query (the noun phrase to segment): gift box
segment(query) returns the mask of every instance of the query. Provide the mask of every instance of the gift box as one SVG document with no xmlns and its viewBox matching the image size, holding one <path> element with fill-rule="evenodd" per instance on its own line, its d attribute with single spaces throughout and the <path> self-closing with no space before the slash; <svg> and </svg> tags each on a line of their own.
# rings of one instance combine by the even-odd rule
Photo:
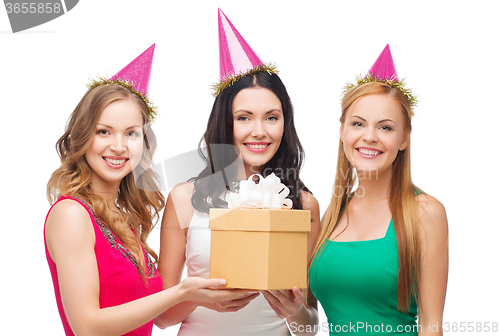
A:
<svg viewBox="0 0 500 336">
<path fill-rule="evenodd" d="M 223 278 L 227 280 L 227 288 L 242 288 L 260 290 L 275 290 L 290 289 L 294 287 L 307 288 L 307 236 L 311 226 L 310 210 L 254 209 L 210 209 L 211 249 L 210 278 Z"/>
</svg>

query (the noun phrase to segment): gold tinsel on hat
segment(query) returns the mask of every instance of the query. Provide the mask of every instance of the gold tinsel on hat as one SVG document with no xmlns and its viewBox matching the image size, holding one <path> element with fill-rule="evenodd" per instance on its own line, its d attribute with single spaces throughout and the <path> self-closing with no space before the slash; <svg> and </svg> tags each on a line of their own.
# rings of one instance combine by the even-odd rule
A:
<svg viewBox="0 0 500 336">
<path fill-rule="evenodd" d="M 387 84 L 399 90 L 408 98 L 410 105 L 412 109 L 416 107 L 418 101 L 416 96 L 413 94 L 411 89 L 405 88 L 406 83 L 404 79 L 393 81 L 395 80 L 389 79 L 381 79 L 377 77 L 372 74 L 365 77 L 359 76 L 356 77 L 356 84 L 351 83 L 347 83 L 343 88 L 343 93 L 345 94 L 347 90 L 357 85 L 370 82 L 382 82 Z"/>
<path fill-rule="evenodd" d="M 120 85 L 126 88 L 133 93 L 139 96 L 143 100 L 146 105 L 148 109 L 148 116 L 149 122 L 153 122 L 154 119 L 157 115 L 157 109 L 152 103 L 146 95 L 139 91 L 134 88 L 132 84 L 119 78 L 112 80 L 104 78 L 105 77 L 98 76 L 97 79 L 90 79 L 91 83 L 87 84 L 88 91 L 96 87 L 106 85 Z"/>
<path fill-rule="evenodd" d="M 236 75 L 231 75 L 227 76 L 222 80 L 217 83 L 213 84 L 211 87 L 213 91 L 212 96 L 216 97 L 224 90 L 246 76 L 256 74 L 254 73 L 266 72 L 270 74 L 278 74 L 277 66 L 274 64 L 263 64 L 252 69 L 247 71 L 247 72 Z"/>
</svg>

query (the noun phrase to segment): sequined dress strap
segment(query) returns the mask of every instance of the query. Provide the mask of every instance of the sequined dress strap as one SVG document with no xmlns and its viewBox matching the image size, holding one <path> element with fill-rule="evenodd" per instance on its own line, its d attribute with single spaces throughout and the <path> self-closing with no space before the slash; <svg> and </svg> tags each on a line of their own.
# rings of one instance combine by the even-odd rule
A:
<svg viewBox="0 0 500 336">
<path fill-rule="evenodd" d="M 120 241 L 111 230 L 111 229 L 102 222 L 95 214 L 90 206 L 83 200 L 77 197 L 71 196 L 66 196 L 66 198 L 75 199 L 87 208 L 90 212 L 94 221 L 98 226 L 101 232 L 112 247 L 119 251 L 121 255 L 132 263 L 137 269 L 139 273 L 141 273 L 137 261 L 133 255 Z M 148 277 L 152 277 L 156 275 L 156 269 L 148 253 L 144 253 L 147 260 Z"/>
</svg>

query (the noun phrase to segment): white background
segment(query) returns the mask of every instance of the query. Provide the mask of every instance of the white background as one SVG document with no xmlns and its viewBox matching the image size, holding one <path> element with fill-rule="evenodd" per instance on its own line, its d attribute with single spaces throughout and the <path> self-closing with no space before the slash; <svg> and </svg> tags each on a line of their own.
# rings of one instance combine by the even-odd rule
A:
<svg viewBox="0 0 500 336">
<path fill-rule="evenodd" d="M 195 149 L 204 130 L 213 101 L 209 87 L 219 76 L 217 8 L 221 8 L 264 62 L 276 62 L 295 108 L 296 126 L 307 155 L 302 178 L 317 198 L 323 213 L 329 201 L 335 170 L 338 141 L 339 100 L 342 86 L 369 68 L 386 44 L 390 44 L 398 72 L 419 97 L 412 137 L 412 165 L 414 183 L 441 201 L 447 209 L 450 233 L 450 272 L 444 320 L 448 322 L 500 322 L 498 279 L 499 236 L 498 201 L 498 139 L 500 121 L 498 100 L 499 24 L 496 1 L 335 1 L 170 1 L 82 0 L 74 9 L 56 20 L 23 32 L 12 34 L 5 11 L 0 7 L 0 50 L 1 176 L 2 254 L 1 283 L 2 329 L 14 327 L 17 335 L 63 335 L 43 244 L 43 224 L 49 205 L 45 197 L 45 187 L 50 175 L 60 164 L 53 145 L 62 134 L 68 117 L 86 91 L 85 84 L 97 74 L 111 76 L 152 44 L 157 43 L 149 94 L 161 113 L 154 126 L 159 142 L 156 162 Z M 161 331 L 155 327 L 154 335 L 176 335 L 177 326 Z M 159 228 L 152 233 L 151 246 L 159 251 Z M 326 322 L 326 316 L 320 313 L 321 323 Z"/>
</svg>

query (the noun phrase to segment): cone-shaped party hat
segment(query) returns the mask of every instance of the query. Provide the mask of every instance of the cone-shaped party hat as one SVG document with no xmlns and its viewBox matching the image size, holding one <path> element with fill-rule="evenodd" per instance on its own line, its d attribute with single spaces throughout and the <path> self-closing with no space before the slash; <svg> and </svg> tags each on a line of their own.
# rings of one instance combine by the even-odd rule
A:
<svg viewBox="0 0 500 336">
<path fill-rule="evenodd" d="M 375 62 L 369 70 L 367 75 L 363 77 L 357 76 L 355 84 L 349 83 L 344 86 L 344 92 L 357 85 L 370 82 L 383 82 L 391 86 L 400 90 L 409 100 L 411 107 L 415 107 L 418 99 L 413 94 L 411 89 L 404 88 L 406 84 L 404 79 L 399 80 L 388 43 Z"/>
<path fill-rule="evenodd" d="M 116 74 L 109 79 L 112 81 L 116 79 L 120 79 L 129 83 L 138 91 L 145 95 L 147 94 L 148 90 L 149 83 L 152 65 L 152 61 L 155 47 L 155 43 L 146 50 Z"/>
<path fill-rule="evenodd" d="M 218 16 L 219 42 L 220 70 L 220 80 L 223 80 L 228 77 L 233 75 L 237 75 L 248 71 L 263 64 L 259 57 L 257 55 L 243 38 L 219 7 Z"/>
<path fill-rule="evenodd" d="M 220 66 L 220 82 L 213 85 L 214 97 L 238 80 L 250 74 L 261 72 L 277 73 L 275 65 L 265 65 L 257 55 L 243 38 L 219 7 L 218 14 L 219 48 Z"/>
<path fill-rule="evenodd" d="M 395 66 L 388 43 L 368 72 L 368 74 L 373 76 L 379 79 L 388 80 L 399 81 L 397 74 Z"/>
<path fill-rule="evenodd" d="M 123 86 L 139 96 L 146 104 L 149 110 L 149 118 L 151 122 L 157 113 L 155 108 L 148 99 L 148 90 L 155 44 L 153 44 L 146 50 L 121 70 L 109 79 L 99 77 L 98 80 L 92 80 L 88 87 L 90 89 L 98 86 L 115 84 Z"/>
</svg>

